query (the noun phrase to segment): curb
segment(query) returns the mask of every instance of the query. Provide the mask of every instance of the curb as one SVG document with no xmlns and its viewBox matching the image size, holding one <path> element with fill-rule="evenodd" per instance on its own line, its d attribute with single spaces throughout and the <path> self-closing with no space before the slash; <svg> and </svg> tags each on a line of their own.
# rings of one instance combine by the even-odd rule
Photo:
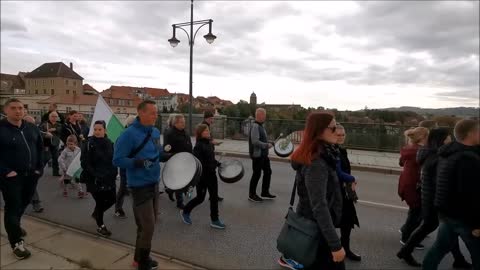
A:
<svg viewBox="0 0 480 270">
<path fill-rule="evenodd" d="M 64 230 L 76 233 L 89 238 L 97 239 L 128 249 L 133 250 L 136 248 L 132 245 L 124 242 L 111 239 L 103 237 L 97 235 L 83 230 L 59 223 L 39 217 L 33 216 L 28 214 L 24 214 L 29 218 L 38 222 L 50 225 L 51 226 L 55 226 Z M 175 263 L 188 268 L 189 269 L 197 269 L 206 270 L 206 268 L 172 257 L 161 254 L 152 250 L 150 254 L 154 255 L 171 263 Z"/>
<path fill-rule="evenodd" d="M 357 165 L 350 165 L 353 170 L 368 172 L 379 173 L 393 175 L 400 175 L 402 170 L 391 168 L 371 167 L 367 166 Z M 221 156 L 233 157 L 250 159 L 250 156 L 248 154 L 236 152 L 231 152 L 215 151 L 215 154 Z M 269 156 L 269 159 L 272 161 L 287 163 L 290 163 L 290 160 L 288 158 L 284 158 L 272 156 Z"/>
</svg>

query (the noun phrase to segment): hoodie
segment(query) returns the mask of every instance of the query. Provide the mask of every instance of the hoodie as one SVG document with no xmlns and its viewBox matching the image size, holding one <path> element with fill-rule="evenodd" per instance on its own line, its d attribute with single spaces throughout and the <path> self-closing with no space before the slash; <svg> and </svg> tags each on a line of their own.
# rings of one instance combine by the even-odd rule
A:
<svg viewBox="0 0 480 270">
<path fill-rule="evenodd" d="M 128 187 L 144 187 L 154 185 L 159 182 L 160 174 L 160 160 L 163 155 L 163 149 L 160 144 L 160 131 L 156 128 L 152 126 L 145 126 L 141 124 L 138 118 L 120 135 L 115 144 L 115 149 L 113 159 L 113 165 L 126 169 L 127 183 Z M 128 157 L 132 151 L 141 145 L 148 133 L 151 133 L 151 137 L 142 150 L 137 153 L 133 158 Z M 153 164 L 147 168 L 135 168 L 135 160 L 141 160 L 139 159 L 150 160 Z"/>
<path fill-rule="evenodd" d="M 438 153 L 439 157 L 437 171 L 437 183 L 434 204 L 438 211 L 439 215 L 460 221 L 471 227 L 476 229 L 480 228 L 480 154 L 479 147 L 475 146 L 467 146 L 457 142 L 453 142 L 440 148 Z"/>
</svg>

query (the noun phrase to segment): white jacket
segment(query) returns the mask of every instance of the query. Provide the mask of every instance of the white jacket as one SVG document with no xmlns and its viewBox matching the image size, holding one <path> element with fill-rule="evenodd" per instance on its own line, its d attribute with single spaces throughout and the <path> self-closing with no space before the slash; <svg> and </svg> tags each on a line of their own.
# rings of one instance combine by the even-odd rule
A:
<svg viewBox="0 0 480 270">
<path fill-rule="evenodd" d="M 77 155 L 80 154 L 81 151 L 79 147 L 75 146 L 75 148 L 73 151 L 66 147 L 65 148 L 62 152 L 58 159 L 59 167 L 62 172 L 65 173 L 72 162 Z"/>
</svg>

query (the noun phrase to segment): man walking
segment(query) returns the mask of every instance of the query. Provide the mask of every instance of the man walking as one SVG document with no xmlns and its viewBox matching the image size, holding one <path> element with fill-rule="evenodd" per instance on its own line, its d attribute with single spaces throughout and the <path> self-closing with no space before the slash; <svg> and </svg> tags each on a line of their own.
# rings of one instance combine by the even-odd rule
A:
<svg viewBox="0 0 480 270">
<path fill-rule="evenodd" d="M 440 224 L 436 240 L 424 258 L 423 269 L 428 270 L 436 269 L 445 255 L 450 251 L 460 235 L 470 253 L 474 269 L 480 269 L 480 172 L 480 155 L 479 151 L 480 139 L 480 123 L 476 120 L 461 120 L 456 125 L 454 130 L 456 141 L 439 149 L 439 158 L 437 170 L 437 183 L 435 195 L 435 206 L 439 212 Z"/>
<path fill-rule="evenodd" d="M 133 209 L 135 220 L 137 227 L 137 235 L 135 249 L 134 262 L 138 263 L 138 270 L 146 270 L 157 269 L 158 263 L 150 258 L 151 243 L 158 212 L 158 189 L 160 174 L 160 161 L 163 151 L 160 142 L 160 131 L 154 127 L 157 117 L 157 108 L 155 102 L 146 99 L 137 106 L 138 118 L 122 133 L 115 144 L 115 148 L 113 160 L 113 165 L 126 169 L 127 184 L 131 191 L 133 202 Z"/>
<path fill-rule="evenodd" d="M 270 200 L 276 198 L 276 196 L 269 193 L 272 172 L 268 155 L 269 154 L 269 150 L 273 145 L 267 141 L 267 134 L 263 124 L 266 118 L 266 110 L 262 108 L 257 108 L 255 115 L 255 121 L 252 125 L 249 135 L 249 153 L 252 160 L 253 173 L 250 181 L 249 194 L 249 200 L 253 202 L 261 202 L 264 200 Z M 263 170 L 263 177 L 261 197 L 258 196 L 256 192 L 257 186 Z"/>
<path fill-rule="evenodd" d="M 43 122 L 40 127 L 40 130 L 44 132 L 43 135 L 44 141 L 43 139 L 45 149 L 44 150 L 44 163 L 45 165 L 51 158 L 52 162 L 52 176 L 60 176 L 59 171 L 58 157 L 59 155 L 58 153 L 61 140 L 60 137 L 62 136 L 61 129 L 61 123 L 58 122 L 59 117 L 58 112 L 52 111 L 49 116 L 48 121 Z"/>
<path fill-rule="evenodd" d="M 43 167 L 42 156 L 43 144 L 39 129 L 33 124 L 29 123 L 22 119 L 24 116 L 24 107 L 21 101 L 13 98 L 6 101 L 4 110 L 7 117 L 0 121 L 0 187 L 5 203 L 4 222 L 9 242 L 15 256 L 19 259 L 23 259 L 28 258 L 31 254 L 25 247 L 23 239 L 27 233 L 21 228 L 21 218 L 26 208 L 31 202 L 38 180 L 41 176 Z"/>
<path fill-rule="evenodd" d="M 210 131 L 210 135 L 212 144 L 215 146 L 220 145 L 221 143 L 214 140 L 213 133 L 211 126 L 213 124 L 214 120 L 214 114 L 210 111 L 205 111 L 204 114 L 204 121 L 201 123 L 207 125 Z M 219 202 L 223 201 L 223 197 L 218 196 L 218 200 Z"/>
</svg>

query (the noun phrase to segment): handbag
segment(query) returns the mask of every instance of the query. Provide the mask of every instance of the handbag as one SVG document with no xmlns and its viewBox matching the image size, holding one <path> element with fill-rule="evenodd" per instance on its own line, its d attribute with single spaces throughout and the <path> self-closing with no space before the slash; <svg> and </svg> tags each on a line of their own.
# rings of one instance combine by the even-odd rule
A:
<svg viewBox="0 0 480 270">
<path fill-rule="evenodd" d="M 290 202 L 290 206 L 287 213 L 285 222 L 277 239 L 277 249 L 285 258 L 292 259 L 302 264 L 307 268 L 313 264 L 317 257 L 319 242 L 319 229 L 317 223 L 314 221 L 301 216 L 293 210 L 297 181 L 295 181 L 293 188 Z"/>
</svg>

